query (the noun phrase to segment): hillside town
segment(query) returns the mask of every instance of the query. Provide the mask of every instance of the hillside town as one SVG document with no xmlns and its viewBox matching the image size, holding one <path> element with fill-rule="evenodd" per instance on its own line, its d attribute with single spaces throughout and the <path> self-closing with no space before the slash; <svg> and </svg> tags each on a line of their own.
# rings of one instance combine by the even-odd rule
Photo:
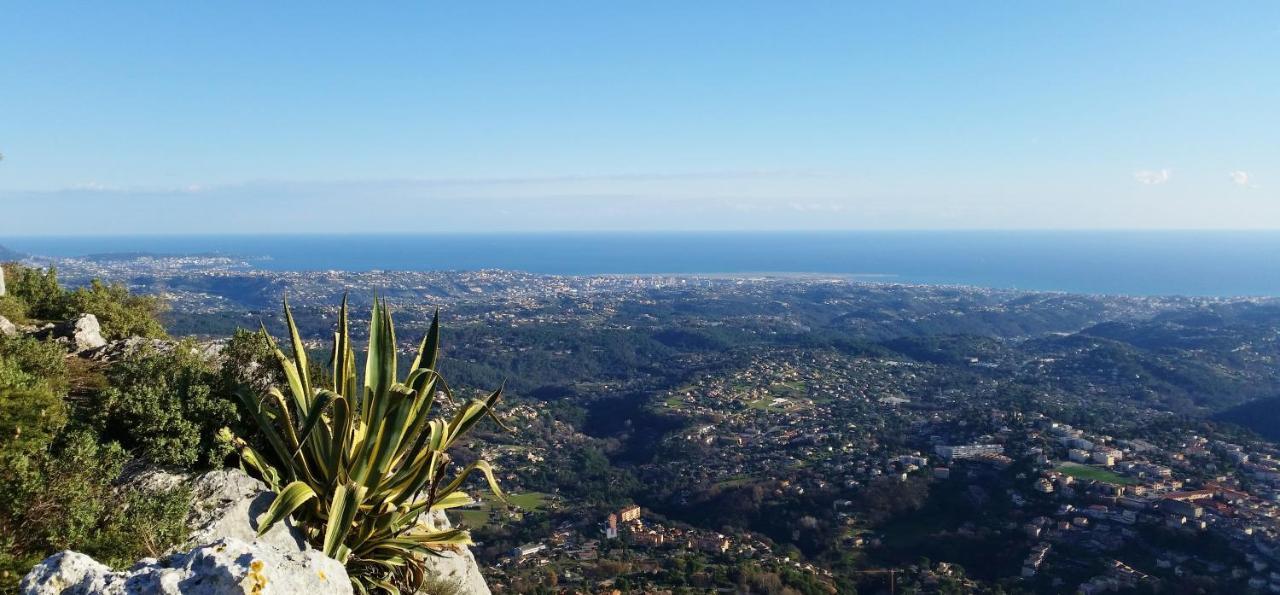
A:
<svg viewBox="0 0 1280 595">
<path fill-rule="evenodd" d="M 474 530 L 476 554 L 494 592 L 697 592 L 722 591 L 883 592 L 890 585 L 932 591 L 1099 592 L 1157 590 L 1180 581 L 1254 592 L 1280 592 L 1280 450 L 1251 429 L 1216 419 L 1280 386 L 1274 362 L 1280 322 L 1276 303 L 1255 299 L 1105 297 L 873 283 L 818 276 L 549 276 L 507 271 L 274 273 L 226 256 L 130 256 L 59 260 L 58 272 L 72 284 L 100 276 L 169 300 L 171 329 L 195 338 L 218 337 L 237 327 L 280 325 L 277 303 L 286 298 L 305 321 L 303 343 L 320 348 L 343 297 L 367 303 L 373 286 L 394 305 L 405 352 L 440 306 L 446 319 L 445 371 L 460 396 L 507 383 L 503 418 L 516 432 L 483 431 L 467 455 L 490 460 L 510 497 L 505 503 L 488 497 L 455 511 L 455 522 Z"/>
</svg>

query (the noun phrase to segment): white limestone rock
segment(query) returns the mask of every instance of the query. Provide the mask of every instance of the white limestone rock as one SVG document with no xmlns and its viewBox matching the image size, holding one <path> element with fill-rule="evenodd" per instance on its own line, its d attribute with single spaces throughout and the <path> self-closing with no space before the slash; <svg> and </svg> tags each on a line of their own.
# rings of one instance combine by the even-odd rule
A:
<svg viewBox="0 0 1280 595">
<path fill-rule="evenodd" d="M 275 495 L 261 482 L 236 469 L 224 469 L 203 474 L 190 482 L 194 500 L 187 520 L 191 532 L 187 541 L 161 560 L 145 559 L 129 570 L 116 572 L 81 553 L 67 551 L 54 555 L 35 567 L 22 581 L 23 594 L 112 595 L 143 593 L 257 593 L 306 593 L 310 595 L 345 595 L 353 592 L 344 565 L 311 548 L 291 519 L 278 524 L 260 538 L 256 537 L 257 521 Z M 187 476 L 158 470 L 143 470 L 124 482 L 132 489 L 169 490 L 188 481 Z"/>
<path fill-rule="evenodd" d="M 108 342 L 99 347 L 83 351 L 78 354 L 83 358 L 94 361 L 108 363 L 129 359 L 144 353 L 168 354 L 185 343 L 172 340 L 147 338 L 135 336 Z M 190 352 L 204 360 L 220 364 L 220 354 L 225 345 L 222 341 L 207 341 L 190 344 Z"/>
<path fill-rule="evenodd" d="M 58 553 L 37 565 L 21 582 L 21 592 L 28 595 L 127 595 L 150 593 L 240 594 L 303 593 L 310 595 L 332 595 L 353 593 L 343 565 L 312 548 L 290 518 L 278 524 L 260 538 L 256 537 L 257 519 L 267 508 L 275 495 L 261 482 L 236 469 L 222 469 L 203 474 L 191 480 L 186 475 L 148 468 L 132 474 L 121 486 L 130 489 L 166 490 L 188 482 L 194 495 L 188 518 L 189 538 L 161 560 L 145 559 L 127 571 L 114 571 L 83 554 L 70 551 Z M 459 548 L 426 558 L 427 574 L 432 584 L 450 586 L 450 591 L 462 595 L 490 595 L 489 589 L 469 548 Z M 421 517 L 435 530 L 452 526 L 443 512 L 437 511 Z"/>
<path fill-rule="evenodd" d="M 0 335 L 9 336 L 18 334 L 18 329 L 16 325 L 3 316 L 0 316 Z"/>
<path fill-rule="evenodd" d="M 106 340 L 102 336 L 99 322 L 94 314 L 83 314 L 67 322 L 66 330 L 71 344 L 76 352 L 100 347 L 106 344 Z"/>
<path fill-rule="evenodd" d="M 69 320 L 55 325 L 47 325 L 36 331 L 35 336 L 42 339 L 51 338 L 55 341 L 64 345 L 70 352 L 79 353 L 104 346 L 108 343 L 102 336 L 99 322 L 94 314 L 81 314 Z"/>
<path fill-rule="evenodd" d="M 454 586 L 458 595 L 490 595 L 491 592 L 470 549 L 465 547 L 442 551 L 440 556 L 429 556 L 425 557 L 426 573 L 429 580 Z M 452 525 L 443 511 L 434 511 L 425 515 L 425 521 L 435 530 L 449 529 Z"/>
<path fill-rule="evenodd" d="M 190 547 L 224 537 L 229 537 L 245 541 L 259 540 L 284 551 L 303 551 L 311 549 L 300 529 L 288 518 L 278 523 L 260 538 L 256 537 L 258 526 L 257 520 L 269 507 L 274 497 L 263 482 L 253 478 L 238 469 L 222 469 L 209 472 L 199 477 L 192 483 L 193 505 L 188 517 L 188 525 L 191 530 L 185 547 Z"/>
<path fill-rule="evenodd" d="M 171 556 L 161 561 L 145 560 L 128 570 L 116 572 L 83 554 L 67 551 L 52 556 L 39 564 L 23 579 L 20 588 L 24 595 L 137 595 L 153 593 L 199 595 L 261 595 L 305 593 L 309 595 L 347 595 L 353 592 L 349 579 L 342 564 L 313 550 L 302 552 L 285 552 L 263 543 L 249 543 L 233 538 L 224 538 L 184 553 Z"/>
<path fill-rule="evenodd" d="M 151 493 L 156 493 L 168 491 L 181 487 L 192 481 L 191 474 L 177 470 L 166 469 L 147 465 L 145 460 L 136 459 L 126 464 L 114 488 L 120 492 L 144 491 Z"/>
</svg>

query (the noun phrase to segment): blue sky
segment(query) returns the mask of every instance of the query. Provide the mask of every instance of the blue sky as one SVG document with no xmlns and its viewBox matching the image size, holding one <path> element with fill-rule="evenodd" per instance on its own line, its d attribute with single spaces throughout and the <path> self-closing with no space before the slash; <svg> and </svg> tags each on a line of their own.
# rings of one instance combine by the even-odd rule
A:
<svg viewBox="0 0 1280 595">
<path fill-rule="evenodd" d="M 111 233 L 554 230 L 587 229 L 1280 228 L 1280 3 L 1186 2 L 430 2 L 380 3 L 190 2 L 72 3 L 46 1 L 8 4 L 0 30 L 0 235 Z"/>
</svg>

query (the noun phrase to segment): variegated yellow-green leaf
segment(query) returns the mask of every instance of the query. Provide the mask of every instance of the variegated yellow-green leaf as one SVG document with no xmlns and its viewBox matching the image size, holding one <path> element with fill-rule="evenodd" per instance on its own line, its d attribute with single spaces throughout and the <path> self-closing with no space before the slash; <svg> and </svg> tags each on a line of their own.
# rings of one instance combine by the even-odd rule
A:
<svg viewBox="0 0 1280 595">
<path fill-rule="evenodd" d="M 438 499 L 430 505 L 431 510 L 445 510 L 469 505 L 477 502 L 464 492 L 456 491 Z"/>
<path fill-rule="evenodd" d="M 258 536 L 262 536 L 278 522 L 293 512 L 308 501 L 317 496 L 310 486 L 301 481 L 294 481 L 284 488 L 276 497 L 266 512 L 259 518 Z"/>
<path fill-rule="evenodd" d="M 331 502 L 328 521 L 326 525 L 323 548 L 325 554 L 338 559 L 339 548 L 351 529 L 356 516 L 363 501 L 366 490 L 363 486 L 351 483 L 339 486 L 335 491 Z"/>
</svg>

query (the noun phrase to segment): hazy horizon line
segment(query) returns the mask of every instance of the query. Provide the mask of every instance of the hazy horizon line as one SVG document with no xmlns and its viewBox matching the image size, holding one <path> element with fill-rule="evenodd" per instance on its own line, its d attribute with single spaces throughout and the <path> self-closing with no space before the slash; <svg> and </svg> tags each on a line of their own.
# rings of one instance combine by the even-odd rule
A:
<svg viewBox="0 0 1280 595">
<path fill-rule="evenodd" d="M 1249 234 L 1280 233 L 1280 228 L 1123 228 L 1119 227 L 1071 228 L 966 228 L 844 228 L 774 229 L 760 228 L 738 229 L 614 229 L 610 228 L 543 230 L 476 230 L 458 231 L 450 230 L 411 232 L 405 231 L 374 232 L 364 231 L 313 231 L 295 232 L 291 231 L 271 232 L 249 231 L 207 232 L 150 232 L 128 233 L 55 234 L 0 233 L 0 242 L 5 238 L 96 238 L 147 237 L 257 237 L 268 236 L 291 237 L 340 236 L 364 237 L 467 236 L 490 236 L 613 235 L 673 235 L 804 234 L 887 233 L 1145 233 L 1245 233 Z"/>
</svg>

